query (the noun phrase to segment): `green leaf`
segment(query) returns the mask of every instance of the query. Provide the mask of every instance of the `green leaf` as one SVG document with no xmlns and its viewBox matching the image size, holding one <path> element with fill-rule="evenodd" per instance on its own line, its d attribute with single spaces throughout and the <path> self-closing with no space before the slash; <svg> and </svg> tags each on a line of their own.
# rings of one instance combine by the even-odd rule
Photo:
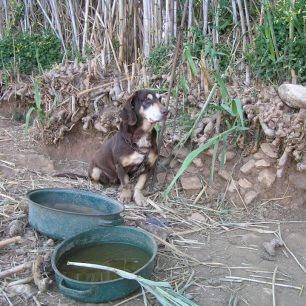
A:
<svg viewBox="0 0 306 306">
<path fill-rule="evenodd" d="M 193 75 L 196 76 L 198 74 L 196 66 L 191 54 L 189 47 L 185 47 L 184 52 L 185 59 L 186 59 Z"/>
<path fill-rule="evenodd" d="M 36 110 L 35 109 L 34 107 L 31 107 L 27 112 L 26 116 L 25 125 L 26 130 L 28 130 L 30 122 L 32 112 Z"/>
<path fill-rule="evenodd" d="M 207 142 L 200 146 L 195 150 L 189 153 L 188 155 L 183 162 L 182 165 L 178 171 L 173 179 L 168 186 L 165 192 L 164 191 L 164 195 L 166 198 L 169 194 L 169 193 L 178 179 L 182 175 L 192 162 L 194 158 L 195 158 L 202 152 L 206 150 L 216 143 L 220 141 L 221 139 L 227 135 L 237 131 L 241 131 L 246 130 L 238 126 L 233 126 L 233 127 L 213 137 L 207 141 Z"/>
</svg>

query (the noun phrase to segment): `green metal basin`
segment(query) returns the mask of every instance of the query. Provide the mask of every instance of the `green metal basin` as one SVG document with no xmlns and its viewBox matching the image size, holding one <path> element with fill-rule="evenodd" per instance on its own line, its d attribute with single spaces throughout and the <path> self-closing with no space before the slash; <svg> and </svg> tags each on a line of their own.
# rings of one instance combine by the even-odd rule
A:
<svg viewBox="0 0 306 306">
<path fill-rule="evenodd" d="M 119 214 L 124 210 L 124 206 L 117 201 L 102 195 L 91 192 L 74 189 L 46 188 L 42 189 L 33 190 L 27 193 L 27 197 L 29 206 L 29 214 L 28 218 L 31 226 L 43 234 L 56 239 L 65 239 L 90 229 L 101 226 L 111 226 L 123 224 L 123 219 Z"/>
<path fill-rule="evenodd" d="M 99 303 L 106 302 L 122 298 L 130 294 L 139 288 L 139 284 L 135 280 L 131 280 L 120 278 L 111 281 L 95 282 L 88 282 L 78 281 L 67 277 L 58 270 L 58 265 L 67 253 L 77 249 L 104 243 L 118 243 L 127 244 L 141 249 L 150 255 L 149 259 L 145 265 L 134 273 L 143 277 L 149 278 L 153 271 L 155 258 L 157 253 L 157 246 L 155 240 L 148 233 L 143 230 L 126 226 L 117 226 L 113 227 L 103 227 L 97 228 L 81 233 L 62 242 L 55 250 L 51 260 L 53 269 L 55 272 L 55 277 L 58 288 L 63 294 L 75 300 L 87 303 Z"/>
</svg>

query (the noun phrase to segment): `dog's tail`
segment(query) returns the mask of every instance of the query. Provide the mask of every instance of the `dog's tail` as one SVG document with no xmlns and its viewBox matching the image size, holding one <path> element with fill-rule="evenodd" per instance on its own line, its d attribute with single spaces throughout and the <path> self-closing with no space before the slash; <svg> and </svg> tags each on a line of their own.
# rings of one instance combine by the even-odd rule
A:
<svg viewBox="0 0 306 306">
<path fill-rule="evenodd" d="M 76 174 L 71 172 L 63 172 L 65 173 L 61 173 L 53 175 L 55 177 L 62 177 L 71 179 L 76 180 L 79 178 L 87 180 L 90 178 L 88 176 Z"/>
</svg>

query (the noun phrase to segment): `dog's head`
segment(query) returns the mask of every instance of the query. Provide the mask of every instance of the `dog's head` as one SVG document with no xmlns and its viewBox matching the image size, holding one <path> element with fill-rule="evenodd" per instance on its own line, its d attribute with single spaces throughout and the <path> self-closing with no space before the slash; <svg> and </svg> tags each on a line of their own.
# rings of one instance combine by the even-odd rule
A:
<svg viewBox="0 0 306 306">
<path fill-rule="evenodd" d="M 128 125 L 133 126 L 137 124 L 137 122 L 141 122 L 145 121 L 153 125 L 163 120 L 167 116 L 168 112 L 167 108 L 162 105 L 161 101 L 159 94 L 152 91 L 146 90 L 139 90 L 134 93 L 125 103 L 121 114 L 122 122 Z"/>
</svg>

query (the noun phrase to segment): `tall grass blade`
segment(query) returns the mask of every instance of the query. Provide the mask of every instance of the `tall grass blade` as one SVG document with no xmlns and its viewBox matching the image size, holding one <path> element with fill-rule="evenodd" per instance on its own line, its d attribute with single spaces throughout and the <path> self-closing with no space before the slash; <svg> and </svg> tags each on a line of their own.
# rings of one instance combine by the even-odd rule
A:
<svg viewBox="0 0 306 306">
<path fill-rule="evenodd" d="M 195 150 L 189 153 L 187 157 L 185 159 L 182 165 L 173 179 L 168 186 L 164 194 L 165 198 L 166 197 L 170 194 L 169 193 L 180 176 L 182 175 L 192 162 L 194 158 L 195 158 L 202 152 L 206 150 L 216 143 L 218 141 L 219 141 L 225 136 L 237 131 L 242 131 L 246 129 L 243 129 L 239 126 L 233 126 L 233 127 L 215 136 L 210 139 L 204 144 L 200 146 Z"/>
<path fill-rule="evenodd" d="M 186 59 L 189 66 L 194 77 L 195 76 L 198 74 L 197 68 L 190 51 L 189 47 L 185 47 L 184 49 L 184 53 L 185 59 Z"/>
<path fill-rule="evenodd" d="M 35 112 L 35 107 L 31 107 L 27 112 L 25 120 L 25 129 L 28 130 L 30 122 L 31 116 L 33 112 L 34 110 Z"/>
</svg>

